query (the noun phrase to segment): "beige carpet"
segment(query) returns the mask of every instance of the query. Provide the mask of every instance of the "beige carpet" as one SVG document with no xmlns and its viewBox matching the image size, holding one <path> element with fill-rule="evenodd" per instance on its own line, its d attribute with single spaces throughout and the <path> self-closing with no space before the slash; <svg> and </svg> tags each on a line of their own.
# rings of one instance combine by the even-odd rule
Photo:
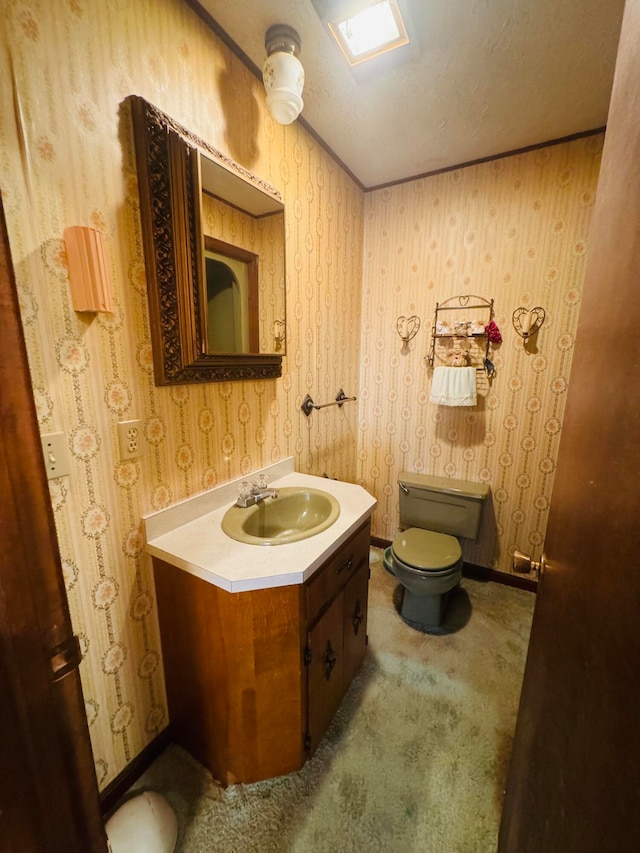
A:
<svg viewBox="0 0 640 853">
<path fill-rule="evenodd" d="M 380 550 L 372 549 L 368 655 L 331 727 L 312 760 L 299 773 L 251 785 L 239 785 L 223 790 L 193 759 L 177 747 L 170 747 L 139 781 L 135 788 L 158 790 L 168 798 L 179 817 L 179 851 L 318 853 L 376 853 L 492 853 L 496 848 L 502 795 L 515 721 L 535 595 L 500 585 L 464 580 L 451 601 L 446 635 L 424 635 L 404 624 L 397 613 L 401 592 L 395 579 L 383 570 Z"/>
</svg>

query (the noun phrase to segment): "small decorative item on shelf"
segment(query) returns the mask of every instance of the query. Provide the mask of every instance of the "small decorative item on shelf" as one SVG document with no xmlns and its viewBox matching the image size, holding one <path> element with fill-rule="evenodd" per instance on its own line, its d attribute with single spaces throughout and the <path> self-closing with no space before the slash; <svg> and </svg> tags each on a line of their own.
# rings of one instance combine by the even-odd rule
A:
<svg viewBox="0 0 640 853">
<path fill-rule="evenodd" d="M 436 334 L 445 336 L 448 335 L 452 335 L 453 331 L 451 325 L 447 321 L 443 320 L 438 320 L 436 323 Z"/>
<path fill-rule="evenodd" d="M 447 364 L 452 367 L 464 367 L 469 365 L 469 353 L 457 346 L 456 346 L 447 353 Z"/>
<path fill-rule="evenodd" d="M 455 335 L 462 336 L 467 336 L 469 329 L 469 323 L 464 321 L 456 321 L 454 327 L 454 331 Z"/>
<path fill-rule="evenodd" d="M 488 341 L 493 344 L 498 344 L 502 343 L 502 336 L 499 328 L 495 322 L 492 320 L 485 326 L 484 330 L 487 335 Z"/>
<path fill-rule="evenodd" d="M 538 306 L 529 310 L 524 307 L 519 307 L 514 311 L 512 319 L 513 325 L 516 331 L 525 341 L 537 332 L 543 323 L 546 315 L 543 308 Z"/>
<path fill-rule="evenodd" d="M 485 333 L 485 323 L 480 319 L 476 319 L 470 321 L 468 325 L 468 335 L 480 335 Z"/>
<path fill-rule="evenodd" d="M 404 315 L 397 318 L 396 324 L 396 328 L 405 348 L 412 339 L 413 339 L 419 330 L 421 322 L 418 316 L 414 315 L 407 318 Z"/>
</svg>

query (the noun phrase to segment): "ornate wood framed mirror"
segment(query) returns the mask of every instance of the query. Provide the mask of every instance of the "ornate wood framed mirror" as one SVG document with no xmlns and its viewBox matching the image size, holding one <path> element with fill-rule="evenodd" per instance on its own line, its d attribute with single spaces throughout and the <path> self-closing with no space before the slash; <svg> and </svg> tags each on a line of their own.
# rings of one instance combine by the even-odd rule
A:
<svg viewBox="0 0 640 853">
<path fill-rule="evenodd" d="M 280 377 L 282 367 L 282 329 L 285 323 L 285 284 L 284 207 L 279 193 L 138 96 L 130 96 L 134 132 L 155 377 L 156 384 L 161 385 Z"/>
</svg>

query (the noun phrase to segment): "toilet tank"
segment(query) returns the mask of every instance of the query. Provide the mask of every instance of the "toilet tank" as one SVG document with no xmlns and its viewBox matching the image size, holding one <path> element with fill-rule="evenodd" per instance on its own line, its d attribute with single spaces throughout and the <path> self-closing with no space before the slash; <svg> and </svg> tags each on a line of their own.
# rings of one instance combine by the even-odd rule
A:
<svg viewBox="0 0 640 853">
<path fill-rule="evenodd" d="M 484 484 L 408 472 L 400 472 L 398 480 L 400 491 L 400 524 L 402 528 L 416 527 L 470 539 L 477 539 L 483 506 L 489 493 L 489 487 Z"/>
</svg>

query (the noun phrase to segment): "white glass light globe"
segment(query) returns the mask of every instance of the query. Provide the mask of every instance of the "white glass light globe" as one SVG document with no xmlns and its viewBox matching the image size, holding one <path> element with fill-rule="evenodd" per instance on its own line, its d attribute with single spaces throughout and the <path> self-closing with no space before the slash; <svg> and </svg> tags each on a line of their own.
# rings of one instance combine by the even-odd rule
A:
<svg viewBox="0 0 640 853">
<path fill-rule="evenodd" d="M 293 54 L 284 52 L 271 53 L 263 66 L 263 79 L 267 96 L 266 100 L 268 109 L 277 122 L 284 125 L 292 123 L 298 116 L 303 107 L 302 93 L 304 85 L 304 69 L 300 61 Z"/>
</svg>

